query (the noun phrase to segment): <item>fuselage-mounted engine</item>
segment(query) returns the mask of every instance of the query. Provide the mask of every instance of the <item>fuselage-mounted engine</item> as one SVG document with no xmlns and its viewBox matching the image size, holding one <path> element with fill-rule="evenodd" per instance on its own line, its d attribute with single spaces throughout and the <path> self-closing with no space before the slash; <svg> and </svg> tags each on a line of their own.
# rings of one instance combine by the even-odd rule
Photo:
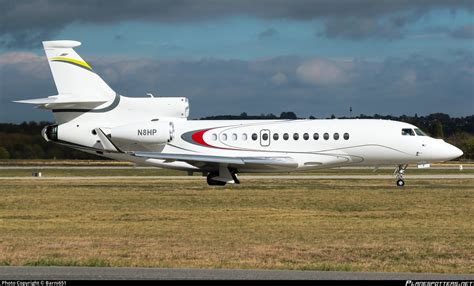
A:
<svg viewBox="0 0 474 286">
<path fill-rule="evenodd" d="M 114 127 L 110 129 L 110 140 L 119 145 L 123 145 L 127 146 L 134 145 L 150 146 L 155 145 L 165 145 L 173 140 L 175 131 L 173 122 L 169 121 L 154 121 L 135 123 Z"/>
</svg>

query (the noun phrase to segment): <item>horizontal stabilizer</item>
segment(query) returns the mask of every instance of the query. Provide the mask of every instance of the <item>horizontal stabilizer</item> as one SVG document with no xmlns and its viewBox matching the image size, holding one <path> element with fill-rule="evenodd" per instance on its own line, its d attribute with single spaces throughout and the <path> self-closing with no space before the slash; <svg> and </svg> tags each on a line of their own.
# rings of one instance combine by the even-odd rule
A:
<svg viewBox="0 0 474 286">
<path fill-rule="evenodd" d="M 17 101 L 13 101 L 17 103 L 31 104 L 36 105 L 41 108 L 48 109 L 61 109 L 70 108 L 91 109 L 96 107 L 108 101 L 102 98 L 93 99 L 91 98 L 86 98 L 78 96 L 66 95 L 56 95 L 45 98 L 33 99 L 23 100 Z"/>
</svg>

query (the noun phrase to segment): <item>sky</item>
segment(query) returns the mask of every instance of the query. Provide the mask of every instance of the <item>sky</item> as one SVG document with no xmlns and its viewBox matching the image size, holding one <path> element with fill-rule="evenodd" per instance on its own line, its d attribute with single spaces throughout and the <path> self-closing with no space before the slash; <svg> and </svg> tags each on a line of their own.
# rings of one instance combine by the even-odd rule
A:
<svg viewBox="0 0 474 286">
<path fill-rule="evenodd" d="M 0 122 L 54 120 L 49 112 L 11 101 L 46 97 L 57 93 L 41 44 L 45 40 L 76 40 L 83 43 L 76 50 L 113 89 L 121 95 L 139 97 L 151 93 L 157 96 L 184 96 L 190 99 L 190 118 L 227 114 L 265 114 L 292 111 L 301 117 L 349 116 L 350 106 L 354 114 L 419 115 L 441 112 L 454 116 L 474 115 L 474 2 L 451 0 L 397 0 L 391 1 L 369 0 L 238 0 L 112 1 L 28 0 L 22 1 L 0 0 Z"/>
</svg>

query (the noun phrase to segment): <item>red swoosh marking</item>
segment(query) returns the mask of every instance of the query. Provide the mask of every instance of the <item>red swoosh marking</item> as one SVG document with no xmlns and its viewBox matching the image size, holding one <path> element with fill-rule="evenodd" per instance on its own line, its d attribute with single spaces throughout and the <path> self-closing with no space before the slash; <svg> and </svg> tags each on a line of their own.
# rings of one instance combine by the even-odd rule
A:
<svg viewBox="0 0 474 286">
<path fill-rule="evenodd" d="M 211 129 L 206 129 L 208 130 L 202 130 L 192 134 L 192 140 L 197 143 L 201 145 L 203 145 L 209 147 L 215 147 L 206 143 L 203 138 L 204 133 L 210 130 Z"/>
<path fill-rule="evenodd" d="M 232 148 L 220 147 L 211 145 L 204 141 L 203 137 L 205 133 L 212 129 L 207 129 L 203 130 L 193 133 L 191 137 L 193 141 L 201 145 L 208 147 L 220 149 L 233 150 L 237 150 L 239 149 Z"/>
</svg>

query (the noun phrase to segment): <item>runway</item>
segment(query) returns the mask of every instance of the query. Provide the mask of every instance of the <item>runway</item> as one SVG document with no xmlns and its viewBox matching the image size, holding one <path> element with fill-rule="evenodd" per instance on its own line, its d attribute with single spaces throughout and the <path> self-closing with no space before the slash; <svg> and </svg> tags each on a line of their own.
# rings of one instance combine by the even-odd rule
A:
<svg viewBox="0 0 474 286">
<path fill-rule="evenodd" d="M 108 169 L 115 170 L 131 170 L 135 169 L 140 170 L 146 170 L 148 169 L 153 170 L 157 170 L 162 169 L 157 167 L 143 166 L 56 166 L 32 165 L 30 166 L 0 166 L 0 170 L 28 170 L 32 169 L 43 170 L 89 170 L 104 170 Z M 455 165 L 451 166 L 431 166 L 430 169 L 439 170 L 459 170 L 459 165 Z M 373 170 L 373 167 L 342 167 L 335 169 L 346 170 Z M 474 166 L 471 164 L 462 166 L 464 170 L 474 170 Z M 382 166 L 377 169 L 384 170 L 393 170 L 395 167 Z"/>
<path fill-rule="evenodd" d="M 0 267 L 0 279 L 5 280 L 83 280 L 87 279 L 94 280 L 121 280 L 125 279 L 140 280 L 148 279 L 159 280 L 474 280 L 474 275 L 470 274 L 458 274 L 404 273 L 357 272 L 317 271 L 273 270 L 235 270 L 213 269 L 174 269 L 152 268 L 122 268 L 96 267 L 20 267 L 8 266 L 6 267 Z"/>
<path fill-rule="evenodd" d="M 49 177 L 47 176 L 39 177 L 27 176 L 8 176 L 4 177 L 0 177 L 0 180 L 126 180 L 202 180 L 206 177 L 198 176 L 53 176 Z M 244 180 L 326 180 L 369 180 L 394 179 L 395 177 L 391 175 L 282 175 L 278 176 L 274 175 L 243 175 L 238 178 Z M 404 180 L 415 179 L 474 179 L 474 174 L 439 174 L 435 175 L 405 175 Z"/>
</svg>

